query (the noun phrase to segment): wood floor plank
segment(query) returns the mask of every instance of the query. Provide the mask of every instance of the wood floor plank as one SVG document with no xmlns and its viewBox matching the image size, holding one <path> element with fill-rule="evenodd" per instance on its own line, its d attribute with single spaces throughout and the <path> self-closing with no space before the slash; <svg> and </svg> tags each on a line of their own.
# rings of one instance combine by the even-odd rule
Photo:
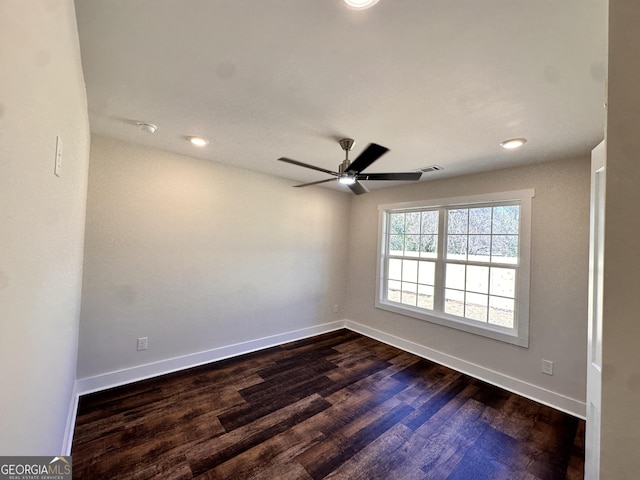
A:
<svg viewBox="0 0 640 480">
<path fill-rule="evenodd" d="M 449 477 L 458 466 L 471 446 L 475 444 L 488 427 L 477 420 L 481 415 L 485 407 L 480 403 L 470 399 L 461 406 L 440 428 L 437 435 L 431 435 L 425 439 L 425 444 L 418 457 L 423 470 L 426 474 L 426 478 L 435 480 Z M 428 451 L 428 455 L 423 454 Z"/>
<path fill-rule="evenodd" d="M 72 451 L 74 479 L 246 480 L 375 479 L 492 480 L 503 479 L 541 480 L 554 479 L 577 480 L 583 478 L 584 456 L 584 421 L 396 348 L 348 330 L 337 331 L 89 395 L 80 398 Z"/>
<path fill-rule="evenodd" d="M 314 462 L 306 462 L 301 458 L 304 454 L 298 457 L 298 461 L 304 466 L 306 470 L 315 480 L 324 478 L 341 465 L 349 460 L 373 441 L 383 434 L 392 427 L 397 424 L 413 410 L 411 407 L 405 404 L 398 404 L 370 423 L 348 436 L 339 436 L 330 442 L 323 442 L 331 448 L 322 450 L 322 456 Z"/>
<path fill-rule="evenodd" d="M 296 465 L 306 472 L 303 477 L 311 478 L 302 467 L 295 461 L 295 457 L 316 443 L 326 438 L 318 429 L 313 421 L 305 421 L 268 439 L 264 442 L 253 447 L 206 472 L 202 475 L 202 479 L 239 478 L 268 478 L 272 479 L 283 478 L 282 474 L 290 475 L 292 465 Z M 274 476 L 264 477 L 268 474 L 263 468 L 265 458 L 268 459 L 268 464 L 272 467 L 267 470 Z"/>
<path fill-rule="evenodd" d="M 414 432 L 400 422 L 395 425 L 368 445 L 346 462 L 345 462 L 324 478 L 331 479 L 370 480 L 377 479 L 384 480 L 392 478 L 423 478 L 424 474 L 417 465 L 408 460 L 405 446 Z"/>
<path fill-rule="evenodd" d="M 584 470 L 585 446 L 585 422 L 578 422 L 578 427 L 574 438 L 573 445 L 567 471 L 566 480 L 578 480 L 583 478 Z"/>
<path fill-rule="evenodd" d="M 205 441 L 191 449 L 187 454 L 194 476 L 200 475 L 208 470 L 212 469 L 238 455 L 266 441 L 270 438 L 303 421 L 313 415 L 331 406 L 329 403 L 317 395 L 313 395 L 272 413 L 253 422 L 212 440 Z"/>
</svg>

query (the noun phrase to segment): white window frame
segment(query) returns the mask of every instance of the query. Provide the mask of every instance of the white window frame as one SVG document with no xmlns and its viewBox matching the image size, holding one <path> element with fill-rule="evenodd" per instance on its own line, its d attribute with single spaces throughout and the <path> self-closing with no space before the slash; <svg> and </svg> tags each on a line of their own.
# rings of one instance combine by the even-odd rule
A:
<svg viewBox="0 0 640 480">
<path fill-rule="evenodd" d="M 529 340 L 529 308 L 531 241 L 531 204 L 536 192 L 532 189 L 523 190 L 408 202 L 379 205 L 377 278 L 375 306 L 380 309 L 430 322 L 527 348 Z M 481 206 L 497 206 L 515 201 L 520 207 L 519 246 L 518 262 L 516 266 L 516 282 L 514 328 L 509 328 L 464 318 L 437 311 L 402 304 L 386 300 L 387 282 L 387 240 L 388 216 L 395 211 L 417 210 L 455 207 L 466 208 L 473 208 Z M 445 261 L 444 254 L 444 221 L 441 217 L 438 242 L 437 262 L 443 265 Z M 442 272 L 444 268 L 436 268 L 436 282 L 441 284 L 444 280 Z M 439 304 L 437 297 L 434 301 Z"/>
</svg>

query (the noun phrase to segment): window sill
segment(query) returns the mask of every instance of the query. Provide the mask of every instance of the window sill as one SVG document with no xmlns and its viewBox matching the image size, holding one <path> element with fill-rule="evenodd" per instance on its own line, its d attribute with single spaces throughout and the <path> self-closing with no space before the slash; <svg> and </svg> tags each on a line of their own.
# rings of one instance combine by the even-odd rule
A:
<svg viewBox="0 0 640 480">
<path fill-rule="evenodd" d="M 524 348 L 528 348 L 528 326 L 520 326 L 520 335 L 514 330 L 488 324 L 483 324 L 478 322 L 436 312 L 427 313 L 423 310 L 392 302 L 376 301 L 376 308 L 440 325 L 511 344 L 519 346 Z"/>
</svg>

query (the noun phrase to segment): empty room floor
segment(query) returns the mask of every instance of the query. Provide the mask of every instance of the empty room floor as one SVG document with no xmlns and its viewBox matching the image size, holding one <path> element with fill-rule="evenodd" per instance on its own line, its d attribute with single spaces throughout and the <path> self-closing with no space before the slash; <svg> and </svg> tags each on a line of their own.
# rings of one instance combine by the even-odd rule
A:
<svg viewBox="0 0 640 480">
<path fill-rule="evenodd" d="M 80 399 L 72 451 L 74 479 L 362 479 L 436 479 L 461 480 L 484 479 L 583 479 L 584 449 L 584 421 L 349 330 L 337 331 L 85 396 Z"/>
</svg>

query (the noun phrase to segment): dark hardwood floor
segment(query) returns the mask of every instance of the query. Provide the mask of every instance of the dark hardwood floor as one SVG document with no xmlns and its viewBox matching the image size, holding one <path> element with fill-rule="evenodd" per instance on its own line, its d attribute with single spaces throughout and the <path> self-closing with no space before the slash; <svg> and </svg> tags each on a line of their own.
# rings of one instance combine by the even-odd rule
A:
<svg viewBox="0 0 640 480">
<path fill-rule="evenodd" d="M 80 398 L 73 445 L 73 478 L 86 480 L 109 479 L 344 479 L 437 479 L 460 480 L 487 479 L 574 479 L 583 478 L 584 450 L 584 421 L 350 331 L 343 330 L 86 396 Z"/>
</svg>

